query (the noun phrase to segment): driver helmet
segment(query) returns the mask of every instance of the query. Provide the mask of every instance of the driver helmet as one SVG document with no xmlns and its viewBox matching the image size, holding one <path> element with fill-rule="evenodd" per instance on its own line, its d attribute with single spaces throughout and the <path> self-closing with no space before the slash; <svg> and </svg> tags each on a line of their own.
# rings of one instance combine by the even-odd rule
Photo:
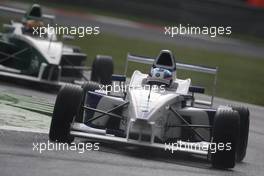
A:
<svg viewBox="0 0 264 176">
<path fill-rule="evenodd" d="M 39 28 L 44 26 L 44 23 L 42 21 L 36 20 L 32 20 L 30 19 L 25 22 L 25 27 L 28 29 L 35 28 Z"/>
<path fill-rule="evenodd" d="M 171 71 L 167 69 L 161 68 L 155 68 L 151 69 L 151 71 L 150 76 L 154 78 L 162 79 L 171 80 L 173 79 L 173 75 Z"/>
</svg>

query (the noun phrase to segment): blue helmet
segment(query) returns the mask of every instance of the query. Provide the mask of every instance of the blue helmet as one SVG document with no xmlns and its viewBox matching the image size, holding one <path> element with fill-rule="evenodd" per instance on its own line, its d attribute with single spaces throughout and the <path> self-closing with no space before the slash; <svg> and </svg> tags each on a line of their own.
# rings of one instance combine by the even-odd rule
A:
<svg viewBox="0 0 264 176">
<path fill-rule="evenodd" d="M 173 79 L 173 75 L 171 71 L 167 69 L 161 68 L 153 68 L 151 71 L 150 76 L 154 78 L 164 79 L 168 80 L 172 80 Z"/>
</svg>

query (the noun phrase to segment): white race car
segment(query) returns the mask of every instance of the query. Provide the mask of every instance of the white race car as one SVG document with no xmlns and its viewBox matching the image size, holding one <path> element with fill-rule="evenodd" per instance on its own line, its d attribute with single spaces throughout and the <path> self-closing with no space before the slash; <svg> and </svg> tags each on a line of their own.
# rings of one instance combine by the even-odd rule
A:
<svg viewBox="0 0 264 176">
<path fill-rule="evenodd" d="M 126 71 L 128 67 L 128 62 L 138 62 L 152 65 L 151 70 L 149 74 L 144 74 L 136 70 L 133 74 L 129 82 L 129 86 L 124 86 L 126 82 L 126 77 L 113 75 L 113 81 L 118 82 L 122 85 L 119 93 L 115 92 L 108 87 L 102 86 L 96 83 L 89 82 L 81 87 L 72 85 L 64 86 L 60 91 L 57 97 L 52 119 L 49 136 L 52 141 L 71 143 L 75 137 L 80 137 L 92 139 L 96 141 L 112 142 L 138 146 L 158 148 L 163 150 L 184 152 L 206 156 L 211 159 L 212 165 L 219 168 L 231 168 L 235 166 L 236 161 L 241 161 L 245 158 L 248 139 L 249 123 L 249 113 L 248 109 L 243 107 L 221 106 L 215 109 L 212 107 L 213 99 L 209 102 L 195 100 L 194 93 L 204 93 L 204 88 L 192 86 L 190 79 L 183 80 L 176 77 L 176 69 L 182 69 L 207 73 L 215 75 L 216 79 L 217 68 L 213 68 L 179 63 L 176 63 L 173 54 L 167 50 L 162 50 L 156 59 L 132 55 L 128 55 L 127 60 Z"/>
<path fill-rule="evenodd" d="M 57 35 L 57 30 L 55 30 L 54 16 L 42 13 L 42 9 L 38 4 L 34 4 L 28 11 L 13 8 L 0 5 L 0 11 L 7 13 L 22 15 L 24 16 L 21 21 L 16 22 L 11 20 L 9 24 L 3 24 L 3 33 L 0 33 L 0 79 L 9 80 L 21 80 L 22 83 L 26 82 L 31 84 L 34 87 L 40 87 L 43 85 L 49 89 L 54 87 L 56 89 L 67 83 L 79 83 L 88 80 L 87 71 L 91 69 L 91 80 L 106 84 L 111 82 L 111 77 L 113 70 L 112 58 L 107 56 L 97 56 L 93 61 L 92 69 L 85 66 L 85 62 L 87 58 L 85 53 L 83 53 L 79 47 L 75 46 L 67 45 L 62 41 L 58 40 Z M 72 38 L 74 36 L 63 35 L 63 38 L 68 39 Z M 101 65 L 108 65 L 107 70 L 100 66 Z"/>
</svg>

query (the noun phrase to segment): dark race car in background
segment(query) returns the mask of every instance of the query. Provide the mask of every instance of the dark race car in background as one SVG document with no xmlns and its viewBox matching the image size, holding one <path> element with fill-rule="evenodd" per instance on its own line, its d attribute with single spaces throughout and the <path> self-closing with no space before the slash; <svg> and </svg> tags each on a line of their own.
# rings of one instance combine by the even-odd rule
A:
<svg viewBox="0 0 264 176">
<path fill-rule="evenodd" d="M 77 81 L 87 81 L 87 76 L 83 75 L 86 71 L 91 69 L 85 66 L 86 54 L 81 52 L 80 48 L 76 46 L 65 45 L 62 41 L 58 41 L 55 29 L 53 28 L 46 28 L 46 32 L 45 35 L 40 35 L 40 30 L 48 24 L 53 25 L 55 17 L 51 15 L 42 14 L 42 10 L 39 5 L 35 4 L 27 12 L 23 10 L 0 6 L 0 10 L 9 13 L 13 13 L 25 16 L 23 18 L 19 23 L 12 20 L 11 19 L 10 24 L 4 24 L 3 27 L 4 31 L 0 37 L 0 76 L 10 78 L 24 80 L 35 83 L 52 85 L 60 87 L 62 85 L 66 82 L 74 83 Z M 112 74 L 114 68 L 110 68 L 110 70 L 98 71 L 92 73 L 92 80 L 106 83 L 111 81 L 108 75 Z M 108 64 L 113 65 L 111 57 L 97 56 L 95 60 L 96 64 L 92 64 L 94 69 L 99 64 Z M 63 36 L 63 38 L 71 38 L 71 36 Z"/>
</svg>

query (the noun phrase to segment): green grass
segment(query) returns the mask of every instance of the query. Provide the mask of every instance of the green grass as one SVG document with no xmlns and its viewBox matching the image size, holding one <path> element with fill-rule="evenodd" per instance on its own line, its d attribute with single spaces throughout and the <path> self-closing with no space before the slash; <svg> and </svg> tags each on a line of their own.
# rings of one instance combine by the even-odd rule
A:
<svg viewBox="0 0 264 176">
<path fill-rule="evenodd" d="M 264 81 L 263 77 L 264 73 L 264 58 L 241 57 L 236 55 L 205 51 L 205 50 L 192 49 L 183 47 L 177 47 L 173 45 L 167 44 L 143 41 L 144 40 L 122 38 L 117 36 L 103 33 L 97 36 L 88 36 L 85 38 L 79 38 L 73 41 L 67 43 L 79 45 L 88 56 L 87 64 L 90 65 L 96 54 L 101 54 L 113 56 L 115 67 L 115 73 L 123 74 L 124 70 L 125 59 L 128 52 L 139 55 L 144 55 L 154 57 L 158 54 L 161 49 L 171 49 L 176 55 L 177 61 L 180 62 L 210 66 L 218 66 L 219 70 L 217 88 L 217 96 L 235 100 L 247 102 L 260 105 L 264 105 L 264 88 L 263 90 Z M 193 72 L 179 71 L 177 76 L 181 78 L 186 78 L 191 77 L 194 85 L 204 85 L 207 89 L 207 93 L 211 93 L 210 89 L 213 81 L 212 76 L 200 73 Z M 137 69 L 146 71 L 150 67 L 139 64 L 132 64 L 129 70 L 130 74 L 132 70 Z"/>
</svg>

